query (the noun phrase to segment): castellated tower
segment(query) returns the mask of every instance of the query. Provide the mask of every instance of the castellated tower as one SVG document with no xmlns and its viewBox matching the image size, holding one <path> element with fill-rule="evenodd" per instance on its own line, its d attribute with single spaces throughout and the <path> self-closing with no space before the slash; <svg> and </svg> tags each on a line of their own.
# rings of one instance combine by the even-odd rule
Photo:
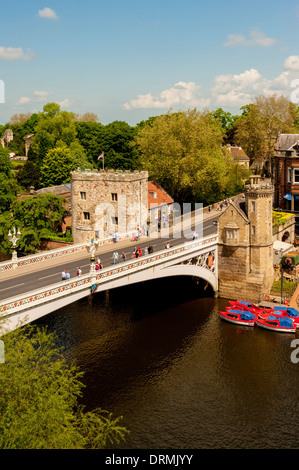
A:
<svg viewBox="0 0 299 470">
<path fill-rule="evenodd" d="M 273 256 L 272 211 L 274 189 L 270 182 L 264 181 L 258 175 L 250 176 L 250 183 L 244 187 L 244 197 L 231 204 L 226 208 L 218 219 L 219 237 L 219 296 L 235 300 L 240 298 L 254 302 L 259 302 L 261 294 L 269 292 L 274 279 Z"/>
<path fill-rule="evenodd" d="M 136 230 L 146 224 L 148 213 L 148 171 L 133 171 L 135 172 L 116 170 L 84 170 L 78 169 L 71 173 L 72 219 L 72 231 L 74 243 L 82 243 L 89 242 L 93 239 L 111 237 L 116 231 L 120 234 Z"/>
<path fill-rule="evenodd" d="M 250 221 L 250 234 L 251 258 L 250 260 L 251 270 L 258 273 L 267 273 L 268 271 L 273 269 L 273 244 L 272 221 L 272 212 L 274 189 L 270 183 L 264 183 L 259 176 L 251 176 L 249 185 L 245 186 L 245 197 L 246 203 L 245 210 Z"/>
</svg>

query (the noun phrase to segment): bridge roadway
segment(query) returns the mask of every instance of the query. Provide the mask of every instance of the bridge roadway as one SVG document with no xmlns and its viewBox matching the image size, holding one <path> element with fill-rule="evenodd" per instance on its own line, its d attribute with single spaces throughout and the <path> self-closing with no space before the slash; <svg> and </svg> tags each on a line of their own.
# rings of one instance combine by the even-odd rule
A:
<svg viewBox="0 0 299 470">
<path fill-rule="evenodd" d="M 58 262 L 55 262 L 55 266 L 45 262 L 46 266 L 41 265 L 30 268 L 21 268 L 9 273 L 1 274 L 0 279 L 0 300 L 8 299 L 12 297 L 60 282 L 61 278 L 61 273 L 64 269 L 70 272 L 71 278 L 76 277 L 77 266 L 80 266 L 83 274 L 89 273 L 90 261 L 88 254 L 83 257 L 78 257 L 71 261 L 60 258 Z M 141 239 L 140 242 L 130 242 L 132 241 L 119 242 L 113 245 L 113 250 L 111 247 L 103 248 L 97 251 L 96 256 L 99 256 L 104 267 L 105 268 L 113 264 L 113 252 L 117 250 L 120 256 L 123 251 L 126 253 L 126 259 L 130 261 L 135 246 L 139 246 L 142 248 L 148 247 L 150 243 L 154 249 L 154 253 L 165 248 L 165 243 L 169 240 L 172 246 L 179 245 L 191 239 L 183 236 L 179 238 L 149 238 Z M 203 237 L 213 234 L 217 231 L 214 222 L 219 217 L 213 216 L 203 221 Z"/>
</svg>

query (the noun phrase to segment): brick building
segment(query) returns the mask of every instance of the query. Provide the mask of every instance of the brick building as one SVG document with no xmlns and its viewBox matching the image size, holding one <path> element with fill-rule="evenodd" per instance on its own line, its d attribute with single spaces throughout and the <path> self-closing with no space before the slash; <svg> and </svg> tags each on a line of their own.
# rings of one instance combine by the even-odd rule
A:
<svg viewBox="0 0 299 470">
<path fill-rule="evenodd" d="M 274 193 L 274 203 L 275 207 L 279 207 L 286 210 L 299 211 L 299 134 L 280 134 L 275 145 L 274 156 L 274 170 L 273 174 L 275 195 Z"/>
</svg>

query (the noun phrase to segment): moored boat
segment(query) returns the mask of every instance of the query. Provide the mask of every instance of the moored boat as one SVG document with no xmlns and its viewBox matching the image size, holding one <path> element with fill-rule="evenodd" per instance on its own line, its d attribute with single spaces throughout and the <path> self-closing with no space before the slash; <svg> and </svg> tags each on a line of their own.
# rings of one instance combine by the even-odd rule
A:
<svg viewBox="0 0 299 470">
<path fill-rule="evenodd" d="M 254 314 L 259 314 L 265 312 L 271 312 L 271 308 L 263 308 L 256 305 L 250 302 L 249 302 L 242 300 L 239 300 L 235 301 L 229 301 L 230 306 L 226 307 L 227 310 L 236 309 L 244 311 L 248 311 Z"/>
<path fill-rule="evenodd" d="M 262 328 L 264 328 L 273 331 L 288 333 L 295 333 L 297 328 L 292 319 L 288 317 L 284 316 L 269 315 L 265 318 L 258 318 L 256 321 L 256 325 Z"/>
<path fill-rule="evenodd" d="M 266 319 L 270 317 L 268 316 L 272 316 L 280 318 L 288 318 L 292 320 L 295 327 L 299 329 L 299 311 L 294 308 L 290 307 L 278 306 L 274 306 L 276 307 L 272 308 L 270 313 L 268 312 L 264 312 L 259 314 L 258 317 L 260 319 Z"/>
<path fill-rule="evenodd" d="M 257 316 L 252 313 L 252 312 L 234 309 L 229 309 L 231 310 L 225 311 L 227 312 L 219 311 L 219 315 L 221 319 L 225 320 L 231 323 L 246 326 L 255 326 L 255 323 Z"/>
</svg>

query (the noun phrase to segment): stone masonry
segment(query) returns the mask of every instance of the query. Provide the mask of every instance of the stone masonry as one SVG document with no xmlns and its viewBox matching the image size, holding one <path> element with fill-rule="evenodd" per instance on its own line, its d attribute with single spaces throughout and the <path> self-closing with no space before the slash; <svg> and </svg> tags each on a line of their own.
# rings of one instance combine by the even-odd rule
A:
<svg viewBox="0 0 299 470">
<path fill-rule="evenodd" d="M 83 170 L 79 169 L 71 173 L 71 185 L 72 191 L 71 195 L 72 213 L 72 231 L 74 243 L 80 243 L 89 242 L 94 238 L 105 238 L 113 235 L 114 232 L 123 233 L 133 231 L 145 225 L 147 221 L 148 211 L 148 171 L 133 171 L 135 172 L 116 170 Z"/>
<path fill-rule="evenodd" d="M 272 211 L 274 188 L 269 182 L 262 181 L 260 177 L 253 175 L 250 179 L 250 184 L 245 187 L 244 198 L 231 204 L 226 208 L 218 219 L 219 227 L 219 297 L 237 300 L 241 298 L 255 302 L 260 301 L 260 295 L 269 291 L 272 285 L 274 276 L 273 257 Z"/>
</svg>

